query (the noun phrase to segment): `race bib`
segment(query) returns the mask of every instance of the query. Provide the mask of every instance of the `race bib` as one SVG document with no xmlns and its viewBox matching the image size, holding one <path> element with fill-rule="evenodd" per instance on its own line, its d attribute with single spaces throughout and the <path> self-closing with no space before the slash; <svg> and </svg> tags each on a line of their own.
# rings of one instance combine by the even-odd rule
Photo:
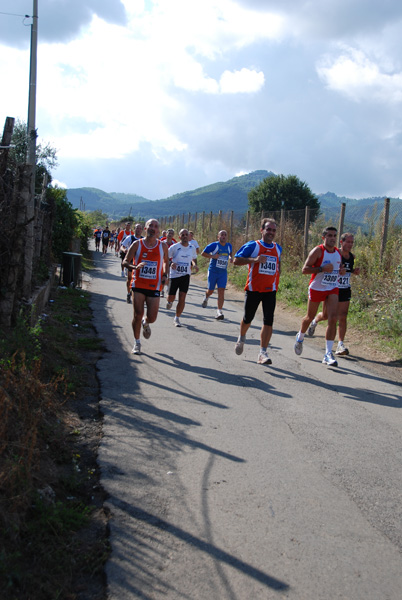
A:
<svg viewBox="0 0 402 600">
<path fill-rule="evenodd" d="M 140 272 L 140 276 L 141 278 L 150 279 L 156 279 L 157 275 L 157 261 L 146 261 L 146 264 L 141 268 Z"/>
<path fill-rule="evenodd" d="M 349 272 L 344 275 L 338 277 L 338 287 L 341 289 L 346 289 L 350 287 L 350 277 L 351 273 Z"/>
<path fill-rule="evenodd" d="M 217 268 L 226 269 L 228 264 L 228 257 L 226 256 L 219 256 L 216 260 L 216 266 Z"/>
<path fill-rule="evenodd" d="M 332 271 L 331 273 L 324 273 L 324 275 L 322 281 L 322 285 L 327 286 L 333 287 L 337 287 L 338 273 L 337 269 L 336 271 Z"/>
<path fill-rule="evenodd" d="M 188 272 L 189 267 L 188 263 L 180 262 L 179 261 L 176 265 L 176 272 L 181 275 L 186 275 Z"/>
<path fill-rule="evenodd" d="M 269 276 L 275 275 L 277 268 L 277 257 L 275 256 L 267 256 L 267 259 L 265 263 L 259 263 L 259 273 L 265 275 L 271 275 Z"/>
</svg>

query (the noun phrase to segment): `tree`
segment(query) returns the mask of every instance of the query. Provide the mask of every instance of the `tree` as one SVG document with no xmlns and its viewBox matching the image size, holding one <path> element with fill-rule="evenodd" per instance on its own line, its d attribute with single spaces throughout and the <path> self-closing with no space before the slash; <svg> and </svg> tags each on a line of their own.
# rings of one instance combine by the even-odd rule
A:
<svg viewBox="0 0 402 600">
<path fill-rule="evenodd" d="M 313 221 L 317 218 L 320 203 L 305 182 L 300 181 L 295 175 L 283 176 L 285 175 L 273 175 L 266 178 L 257 186 L 249 191 L 248 195 L 249 205 L 252 212 L 256 214 L 267 212 L 279 211 L 284 208 L 287 211 L 304 211 L 306 205 L 312 210 L 310 220 Z M 302 222 L 304 215 L 295 215 L 294 220 Z"/>
<path fill-rule="evenodd" d="M 44 144 L 36 143 L 36 162 L 35 185 L 35 194 L 41 194 L 43 183 L 45 175 L 47 178 L 47 186 L 52 182 L 51 171 L 58 165 L 56 151 L 49 143 Z M 15 123 L 12 138 L 12 147 L 9 154 L 9 166 L 14 172 L 17 166 L 26 162 L 28 143 L 27 125 L 21 120 L 17 119 Z"/>
</svg>

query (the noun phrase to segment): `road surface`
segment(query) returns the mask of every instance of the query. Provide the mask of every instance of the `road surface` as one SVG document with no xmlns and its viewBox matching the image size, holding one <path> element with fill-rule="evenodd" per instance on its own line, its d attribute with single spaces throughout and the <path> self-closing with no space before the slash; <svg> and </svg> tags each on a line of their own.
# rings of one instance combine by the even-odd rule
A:
<svg viewBox="0 0 402 600">
<path fill-rule="evenodd" d="M 333 600 L 400 600 L 402 596 L 402 387 L 378 374 L 368 372 L 354 357 L 340 358 L 340 368 L 328 368 L 321 364 L 324 346 L 306 338 L 303 356 L 295 356 L 293 346 L 298 321 L 292 330 L 279 319 L 275 320 L 270 366 L 257 365 L 260 319 L 251 324 L 243 356 L 235 356 L 234 348 L 243 308 L 237 294 L 224 304 L 225 321 L 215 321 L 216 294 L 205 309 L 200 308 L 205 284 L 201 276 L 192 280 L 180 329 L 173 326 L 174 310 L 166 311 L 164 299 L 150 339 L 142 342 L 142 355 L 133 356 L 132 307 L 126 303 L 125 281 L 121 278 L 119 258 L 94 252 L 96 268 L 90 287 L 96 327 L 108 350 L 98 364 L 105 429 L 98 458 L 111 512 L 110 530 L 112 554 L 106 568 L 110 600 L 143 599 L 236 600 L 261 599 Z"/>
</svg>

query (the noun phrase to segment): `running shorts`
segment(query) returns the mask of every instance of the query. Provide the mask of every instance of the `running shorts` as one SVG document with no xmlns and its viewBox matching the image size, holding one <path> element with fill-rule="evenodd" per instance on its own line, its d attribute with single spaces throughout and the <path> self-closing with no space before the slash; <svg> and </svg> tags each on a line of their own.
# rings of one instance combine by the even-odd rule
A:
<svg viewBox="0 0 402 600">
<path fill-rule="evenodd" d="M 276 291 L 266 292 L 250 291 L 246 290 L 245 296 L 244 311 L 243 322 L 247 324 L 251 323 L 254 318 L 259 305 L 262 301 L 263 319 L 264 325 L 271 326 L 273 325 L 273 320 L 276 303 Z"/>
<path fill-rule="evenodd" d="M 217 288 L 226 288 L 227 280 L 227 271 L 222 269 L 219 271 L 224 271 L 219 273 L 212 271 L 208 271 L 208 290 L 214 290 L 216 285 Z"/>
<path fill-rule="evenodd" d="M 188 274 L 183 276 L 170 279 L 168 292 L 168 296 L 175 296 L 178 289 L 181 292 L 186 293 L 188 292 L 190 281 L 190 275 Z"/>
<path fill-rule="evenodd" d="M 309 288 L 308 296 L 310 301 L 315 302 L 324 302 L 328 297 L 328 296 L 336 294 L 337 296 L 339 293 L 339 288 L 334 288 L 330 290 L 326 291 L 320 291 Z"/>
</svg>

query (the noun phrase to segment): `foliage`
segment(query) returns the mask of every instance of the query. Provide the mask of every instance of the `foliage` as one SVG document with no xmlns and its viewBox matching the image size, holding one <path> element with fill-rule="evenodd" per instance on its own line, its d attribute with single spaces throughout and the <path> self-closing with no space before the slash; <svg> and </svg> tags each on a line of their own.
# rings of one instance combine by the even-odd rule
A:
<svg viewBox="0 0 402 600">
<path fill-rule="evenodd" d="M 66 190 L 58 187 L 49 187 L 46 191 L 46 197 L 47 201 L 55 206 L 55 215 L 53 225 L 52 247 L 54 256 L 57 260 L 61 261 L 63 252 L 68 251 L 70 247 L 72 239 L 74 238 L 78 222 L 77 212 L 73 208 L 71 204 L 67 199 Z"/>
<path fill-rule="evenodd" d="M 45 176 L 47 176 L 47 186 L 52 182 L 51 171 L 58 165 L 57 158 L 56 149 L 52 147 L 49 143 L 44 143 L 37 142 L 36 147 L 36 166 L 35 189 L 35 193 L 39 194 L 41 193 Z M 15 123 L 11 142 L 12 146 L 9 155 L 9 166 L 14 172 L 17 166 L 26 162 L 28 143 L 27 124 L 21 120 L 17 119 Z"/>
<path fill-rule="evenodd" d="M 311 191 L 307 184 L 298 179 L 295 175 L 283 176 L 285 175 L 273 175 L 263 180 L 259 185 L 251 190 L 248 195 L 250 209 L 254 213 L 260 214 L 264 212 L 280 211 L 282 209 L 289 211 L 304 210 L 307 205 L 311 210 L 311 221 L 314 221 L 317 215 L 320 204 L 317 198 Z M 300 221 L 303 222 L 304 216 L 302 213 Z"/>
</svg>

